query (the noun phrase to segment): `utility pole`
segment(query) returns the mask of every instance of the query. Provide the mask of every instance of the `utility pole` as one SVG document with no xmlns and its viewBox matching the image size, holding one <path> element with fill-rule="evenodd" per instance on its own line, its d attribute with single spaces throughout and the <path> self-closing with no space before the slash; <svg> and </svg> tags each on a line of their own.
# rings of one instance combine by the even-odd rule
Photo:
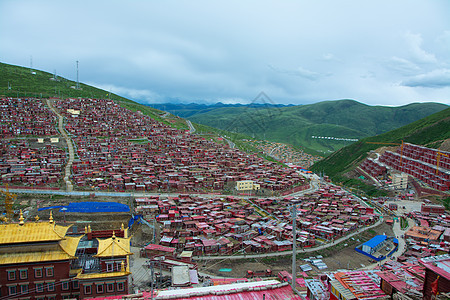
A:
<svg viewBox="0 0 450 300">
<path fill-rule="evenodd" d="M 292 222 L 293 230 L 293 245 L 292 264 L 292 288 L 295 293 L 296 289 L 296 224 L 297 210 L 297 206 L 298 205 L 294 204 L 292 206 L 292 212 L 293 224 Z"/>
<path fill-rule="evenodd" d="M 152 261 L 150 262 L 151 274 L 151 299 L 153 300 L 154 284 L 154 262 Z"/>
<path fill-rule="evenodd" d="M 155 223 L 156 219 L 154 217 L 153 219 L 153 244 L 157 243 L 156 242 L 156 223 L 155 225 L 156 221 Z"/>
</svg>

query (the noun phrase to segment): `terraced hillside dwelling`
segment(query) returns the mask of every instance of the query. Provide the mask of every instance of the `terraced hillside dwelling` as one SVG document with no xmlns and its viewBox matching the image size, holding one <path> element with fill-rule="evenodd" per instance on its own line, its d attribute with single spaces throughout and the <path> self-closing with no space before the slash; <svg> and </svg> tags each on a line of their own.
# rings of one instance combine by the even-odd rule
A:
<svg viewBox="0 0 450 300">
<path fill-rule="evenodd" d="M 448 191 L 450 188 L 450 152 L 442 151 L 438 149 L 434 149 L 408 143 L 404 143 L 394 151 L 385 150 L 377 159 L 367 158 L 359 167 L 375 179 L 386 179 L 388 171 L 401 172 L 405 173 L 411 176 L 430 187 L 442 191 Z"/>
<path fill-rule="evenodd" d="M 199 192 L 203 191 L 222 190 L 229 184 L 241 180 L 251 180 L 260 185 L 262 189 L 272 191 L 285 191 L 302 184 L 304 180 L 295 171 L 264 160 L 256 155 L 249 155 L 236 149 L 232 149 L 227 145 L 214 143 L 210 140 L 162 124 L 139 112 L 135 112 L 122 108 L 111 100 L 91 99 L 68 99 L 57 101 L 56 106 L 67 118 L 66 129 L 71 135 L 76 146 L 77 159 L 73 162 L 73 178 L 76 185 L 93 187 L 97 189 L 105 189 L 117 190 Z M 74 110 L 80 113 L 73 114 Z"/>
</svg>

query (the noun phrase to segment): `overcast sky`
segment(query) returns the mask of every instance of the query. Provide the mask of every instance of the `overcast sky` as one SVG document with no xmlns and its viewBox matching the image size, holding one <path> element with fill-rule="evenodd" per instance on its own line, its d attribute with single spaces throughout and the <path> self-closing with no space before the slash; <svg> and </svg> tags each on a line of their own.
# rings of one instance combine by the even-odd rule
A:
<svg viewBox="0 0 450 300">
<path fill-rule="evenodd" d="M 372 105 L 401 105 L 413 102 L 438 102 L 450 104 L 450 0 L 398 0 L 345 1 L 339 0 L 279 1 L 193 1 L 45 1 L 0 0 L 0 62 L 30 67 L 31 56 L 34 68 L 57 74 L 76 81 L 76 63 L 78 59 L 80 82 L 94 85 L 143 103 L 159 103 L 171 101 L 200 102 L 249 103 L 261 92 L 267 94 L 274 103 L 306 104 L 325 100 L 352 99 Z"/>
</svg>

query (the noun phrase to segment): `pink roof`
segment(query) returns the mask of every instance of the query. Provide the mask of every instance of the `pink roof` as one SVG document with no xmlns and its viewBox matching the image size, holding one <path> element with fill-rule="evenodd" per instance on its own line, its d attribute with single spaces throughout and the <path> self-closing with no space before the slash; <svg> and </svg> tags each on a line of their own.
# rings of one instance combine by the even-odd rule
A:
<svg viewBox="0 0 450 300">
<path fill-rule="evenodd" d="M 155 244 L 150 244 L 145 247 L 146 250 L 158 251 L 169 252 L 173 253 L 175 250 L 175 248 L 169 247 L 164 246 Z"/>
</svg>

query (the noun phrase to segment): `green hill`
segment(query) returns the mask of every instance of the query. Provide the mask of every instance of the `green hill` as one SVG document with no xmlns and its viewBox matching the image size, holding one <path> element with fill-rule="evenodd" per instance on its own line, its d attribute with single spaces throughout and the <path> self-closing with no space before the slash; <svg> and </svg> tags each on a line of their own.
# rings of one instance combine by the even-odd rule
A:
<svg viewBox="0 0 450 300">
<path fill-rule="evenodd" d="M 23 67 L 0 63 L 0 96 L 17 97 L 62 97 L 75 98 L 79 97 L 90 98 L 109 98 L 114 100 L 124 107 L 134 111 L 139 110 L 155 119 L 159 121 L 166 122 L 159 116 L 164 113 L 159 110 L 140 104 L 115 94 L 111 94 L 107 91 L 84 84 L 79 82 L 79 89 L 76 89 L 76 82 L 64 78 L 47 72 Z M 179 125 L 187 129 L 186 125 Z"/>
<path fill-rule="evenodd" d="M 363 139 L 351 145 L 345 147 L 313 165 L 311 169 L 317 173 L 322 172 L 329 176 L 334 182 L 351 183 L 349 178 L 344 177 L 344 173 L 353 169 L 367 157 L 369 151 L 382 147 L 384 143 L 396 143 L 400 144 L 402 141 L 434 148 L 438 148 L 448 139 L 450 139 L 450 108 L 441 111 L 397 129 L 375 136 Z M 366 142 L 377 142 L 381 144 L 370 144 Z M 355 184 L 359 185 L 362 183 L 354 182 Z"/>
<path fill-rule="evenodd" d="M 383 133 L 400 127 L 447 108 L 447 105 L 438 103 L 415 103 L 399 107 L 373 106 L 366 105 L 353 100 L 338 100 L 336 101 L 326 101 L 308 105 L 294 106 L 237 106 L 212 106 L 208 107 L 202 106 L 195 107 L 190 105 L 178 106 L 173 113 L 181 112 L 190 114 L 189 119 L 194 122 L 230 131 L 245 133 L 256 138 L 291 144 L 296 146 L 329 154 L 353 142 L 342 139 L 359 139 Z M 192 112 L 198 107 L 197 113 Z"/>
</svg>

